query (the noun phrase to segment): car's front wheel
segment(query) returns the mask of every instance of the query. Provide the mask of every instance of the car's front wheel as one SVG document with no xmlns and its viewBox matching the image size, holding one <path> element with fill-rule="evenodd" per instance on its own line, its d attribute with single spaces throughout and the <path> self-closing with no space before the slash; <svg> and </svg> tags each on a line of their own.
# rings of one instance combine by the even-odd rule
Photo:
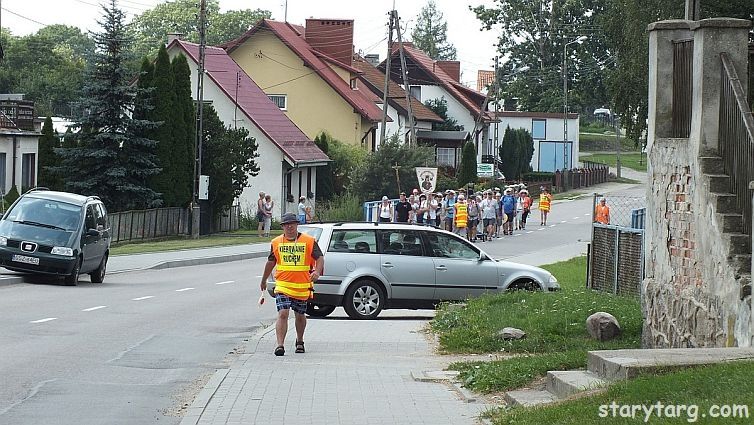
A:
<svg viewBox="0 0 754 425">
<path fill-rule="evenodd" d="M 69 286 L 73 286 L 77 285 L 79 278 L 81 266 L 81 260 L 80 258 L 76 260 L 75 264 L 71 273 L 64 278 L 65 284 Z"/>
<path fill-rule="evenodd" d="M 385 303 L 385 296 L 381 287 L 373 281 L 363 279 L 355 282 L 350 286 L 345 295 L 344 302 L 344 308 L 349 317 L 356 319 L 372 319 L 376 318 L 383 308 Z"/>
<path fill-rule="evenodd" d="M 330 314 L 335 310 L 336 306 L 326 306 L 310 303 L 308 303 L 306 314 L 312 317 L 325 317 Z"/>
<path fill-rule="evenodd" d="M 106 272 L 106 267 L 109 254 L 105 253 L 97 269 L 90 273 L 91 282 L 96 283 L 102 283 L 104 279 Z"/>
</svg>

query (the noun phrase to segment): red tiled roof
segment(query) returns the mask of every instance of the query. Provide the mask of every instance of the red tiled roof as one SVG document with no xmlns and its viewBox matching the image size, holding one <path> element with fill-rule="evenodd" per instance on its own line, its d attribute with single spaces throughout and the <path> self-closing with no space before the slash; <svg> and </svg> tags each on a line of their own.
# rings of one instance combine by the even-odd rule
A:
<svg viewBox="0 0 754 425">
<path fill-rule="evenodd" d="M 324 80 L 362 116 L 372 121 L 381 121 L 382 111 L 374 103 L 358 91 L 351 89 L 350 84 L 345 81 L 320 58 L 321 53 L 316 51 L 308 44 L 303 36 L 305 28 L 286 23 L 267 19 L 263 19 L 243 35 L 235 40 L 220 45 L 229 53 L 241 45 L 255 33 L 263 29 L 269 29 L 298 56 L 302 59 L 305 65 L 311 68 Z"/>
<path fill-rule="evenodd" d="M 378 102 L 382 102 L 384 87 L 385 74 L 377 68 L 360 56 L 356 55 L 354 58 L 354 65 L 361 73 L 360 78 L 368 85 L 374 88 L 374 96 L 378 98 Z M 435 122 L 443 122 L 443 119 L 415 98 L 411 97 L 412 112 L 417 120 Z M 406 97 L 404 89 L 394 81 L 390 80 L 388 89 L 390 100 L 398 104 L 405 111 L 409 110 L 406 106 Z"/>
<path fill-rule="evenodd" d="M 474 117 L 478 117 L 481 109 L 480 105 L 485 97 L 485 95 L 462 85 L 455 80 L 437 65 L 435 61 L 422 51 L 414 47 L 412 43 L 403 43 L 404 50 L 405 54 L 409 57 L 429 75 L 434 76 L 437 83 L 442 86 L 445 90 L 464 106 Z M 394 43 L 392 51 L 392 56 L 398 56 L 398 43 Z M 471 94 L 481 97 L 482 101 L 478 104 L 474 102 L 470 96 Z M 483 114 L 486 119 L 490 119 L 490 114 L 486 112 Z"/>
<path fill-rule="evenodd" d="M 268 97 L 261 89 L 223 49 L 216 47 L 207 47 L 205 53 L 205 62 L 206 74 L 225 94 L 230 102 L 237 102 L 238 110 L 242 113 L 268 137 L 293 163 L 302 162 L 329 161 L 328 156 L 292 122 Z M 183 50 L 191 60 L 198 63 L 199 51 L 199 45 L 180 40 L 175 40 L 168 47 L 177 46 Z M 238 85 L 238 94 L 236 99 L 236 81 L 237 75 L 240 79 Z"/>
</svg>

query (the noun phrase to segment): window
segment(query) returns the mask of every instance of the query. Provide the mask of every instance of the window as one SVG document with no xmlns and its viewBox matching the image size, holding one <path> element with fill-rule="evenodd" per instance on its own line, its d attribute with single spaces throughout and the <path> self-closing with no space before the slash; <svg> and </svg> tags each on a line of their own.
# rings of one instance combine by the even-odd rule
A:
<svg viewBox="0 0 754 425">
<path fill-rule="evenodd" d="M 409 86 L 409 91 L 410 95 L 420 101 L 422 100 L 421 93 L 421 86 Z"/>
<path fill-rule="evenodd" d="M 537 139 L 546 139 L 546 120 L 538 119 L 532 119 L 532 138 L 536 140 Z"/>
<path fill-rule="evenodd" d="M 23 191 L 24 190 L 35 187 L 36 183 L 36 169 L 35 171 L 36 163 L 36 154 L 32 153 L 27 154 L 22 154 L 22 179 L 21 183 Z"/>
<path fill-rule="evenodd" d="M 279 109 L 283 110 L 287 110 L 287 95 L 268 95 L 268 96 L 276 105 Z"/>
<path fill-rule="evenodd" d="M 377 253 L 376 240 L 376 236 L 374 231 L 366 230 L 339 230 L 333 232 L 328 252 L 341 252 L 364 253 Z"/>
<path fill-rule="evenodd" d="M 407 230 L 386 230 L 381 232 L 382 250 L 383 254 L 414 256 L 424 256 L 420 235 L 417 231 Z"/>
<path fill-rule="evenodd" d="M 455 167 L 456 163 L 456 153 L 455 148 L 445 148 L 437 147 L 436 149 L 437 153 L 437 165 L 442 166 L 448 166 Z"/>
</svg>

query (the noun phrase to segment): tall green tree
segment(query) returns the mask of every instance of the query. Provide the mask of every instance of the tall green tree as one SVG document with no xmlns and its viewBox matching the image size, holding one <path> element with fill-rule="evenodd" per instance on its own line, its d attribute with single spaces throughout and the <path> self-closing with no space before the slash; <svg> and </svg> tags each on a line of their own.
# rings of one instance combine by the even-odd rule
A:
<svg viewBox="0 0 754 425">
<path fill-rule="evenodd" d="M 231 206 L 235 198 L 241 195 L 244 188 L 248 186 L 249 177 L 258 175 L 260 169 L 256 162 L 258 146 L 255 139 L 249 136 L 248 130 L 244 128 L 226 128 L 212 107 L 208 106 L 204 110 L 202 166 L 202 174 L 209 176 L 209 203 L 214 216 L 218 215 Z"/>
<path fill-rule="evenodd" d="M 406 144 L 400 142 L 398 136 L 394 134 L 386 142 L 381 144 L 377 151 L 368 153 L 365 159 L 354 171 L 349 192 L 358 194 L 363 200 L 376 200 L 385 195 L 396 199 L 399 193 L 394 166 L 399 166 L 400 189 L 405 191 L 418 185 L 415 168 L 426 166 L 435 163 L 434 149 L 430 147 L 410 147 Z"/>
<path fill-rule="evenodd" d="M 411 40 L 415 47 L 423 51 L 434 60 L 456 60 L 456 49 L 452 43 L 447 40 L 447 24 L 441 11 L 438 10 L 434 0 L 428 0 L 427 4 L 422 8 L 417 18 L 416 26 L 412 29 Z"/>
<path fill-rule="evenodd" d="M 95 46 L 86 76 L 81 102 L 88 112 L 78 117 L 75 127 L 79 131 L 71 134 L 76 146 L 55 150 L 62 158 L 62 164 L 59 170 L 66 177 L 66 189 L 77 193 L 99 195 L 111 211 L 157 206 L 158 201 L 157 194 L 147 186 L 147 178 L 159 172 L 154 153 L 155 141 L 139 135 L 148 122 L 132 119 L 133 105 L 139 88 L 130 84 L 132 79 L 124 65 L 128 59 L 130 39 L 126 31 L 125 16 L 122 10 L 118 9 L 116 0 L 110 0 L 109 4 L 102 6 L 103 14 L 101 22 L 102 32 L 93 34 Z"/>
<path fill-rule="evenodd" d="M 176 125 L 174 127 L 175 155 L 173 159 L 176 173 L 175 192 L 175 198 L 176 204 L 181 206 L 188 205 L 192 200 L 192 196 L 194 180 L 194 149 L 196 141 L 196 132 L 195 109 L 191 91 L 191 70 L 184 54 L 179 54 L 173 58 L 171 65 L 174 78 L 174 85 L 176 97 L 175 112 Z"/>
<path fill-rule="evenodd" d="M 432 130 L 437 131 L 460 131 L 465 130 L 463 126 L 458 124 L 457 120 L 448 116 L 448 107 L 447 100 L 443 97 L 436 99 L 430 99 L 425 101 L 425 105 L 436 114 L 444 120 L 442 123 L 432 123 Z"/>
<path fill-rule="evenodd" d="M 472 8 L 485 29 L 500 28 L 501 34 L 498 45 L 499 54 L 506 59 L 498 72 L 502 96 L 506 99 L 517 98 L 521 109 L 542 112 L 562 112 L 564 103 L 563 80 L 564 46 L 567 62 L 568 102 L 570 111 L 589 112 L 608 103 L 602 70 L 611 64 L 612 60 L 595 21 L 605 7 L 605 0 L 577 0 L 559 1 L 531 0 L 507 0 L 498 2 L 493 7 L 481 6 Z M 570 43 L 581 36 L 588 36 L 582 44 Z M 530 67 L 527 72 L 513 76 L 515 70 Z"/>
<path fill-rule="evenodd" d="M 175 138 L 177 130 L 183 128 L 183 118 L 176 110 L 177 100 L 174 81 L 174 76 L 169 56 L 164 45 L 161 45 L 158 51 L 152 82 L 153 92 L 152 98 L 154 107 L 148 116 L 150 120 L 159 124 L 150 137 L 157 142 L 157 161 L 162 170 L 159 174 L 154 175 L 151 180 L 150 186 L 155 192 L 160 193 L 163 200 L 163 205 L 170 207 L 177 206 L 175 188 L 178 175 L 176 168 L 175 157 L 178 150 Z"/>
<path fill-rule="evenodd" d="M 51 117 L 47 116 L 44 122 L 38 144 L 38 185 L 47 187 L 53 190 L 63 190 L 63 184 L 62 179 L 51 170 L 60 166 L 60 158 L 55 152 L 55 148 L 61 148 L 61 142 L 60 138 L 54 129 Z"/>
<path fill-rule="evenodd" d="M 476 150 L 473 142 L 466 142 L 463 148 L 461 160 L 458 173 L 456 177 L 459 186 L 464 186 L 469 183 L 474 183 L 478 182 L 477 169 Z"/>
<path fill-rule="evenodd" d="M 184 39 L 193 42 L 199 42 L 197 27 L 198 1 L 194 0 L 175 0 L 170 2 L 163 2 L 135 17 L 132 22 L 131 29 L 136 41 L 135 49 L 138 57 L 149 56 L 154 56 L 156 47 L 167 42 L 167 34 L 173 32 L 182 33 Z M 207 44 L 214 45 L 239 37 L 262 18 L 269 18 L 272 14 L 268 11 L 259 9 L 253 10 L 249 9 L 221 12 L 218 0 L 207 0 L 207 13 L 211 22 L 207 32 Z"/>
</svg>

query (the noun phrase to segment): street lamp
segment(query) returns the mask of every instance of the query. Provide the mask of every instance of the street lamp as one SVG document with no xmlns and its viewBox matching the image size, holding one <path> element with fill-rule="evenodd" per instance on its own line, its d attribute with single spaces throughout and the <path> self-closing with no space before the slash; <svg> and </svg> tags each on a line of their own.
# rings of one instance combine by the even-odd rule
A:
<svg viewBox="0 0 754 425">
<path fill-rule="evenodd" d="M 564 104 L 563 108 L 564 132 L 564 141 L 563 177 L 564 187 L 567 187 L 567 171 L 569 162 L 568 153 L 568 108 L 567 95 L 568 91 L 567 86 L 568 81 L 567 64 L 567 47 L 572 44 L 580 44 L 588 38 L 585 36 L 581 36 L 573 40 L 564 44 L 563 49 L 563 93 Z"/>
</svg>

